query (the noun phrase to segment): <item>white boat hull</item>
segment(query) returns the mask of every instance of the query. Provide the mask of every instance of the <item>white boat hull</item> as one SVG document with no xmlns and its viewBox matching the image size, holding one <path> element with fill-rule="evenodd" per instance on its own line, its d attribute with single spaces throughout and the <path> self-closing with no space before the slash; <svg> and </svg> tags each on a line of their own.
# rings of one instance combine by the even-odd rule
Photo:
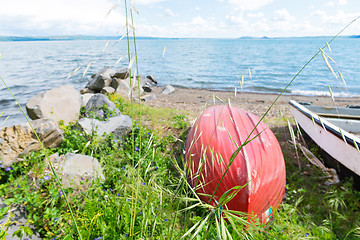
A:
<svg viewBox="0 0 360 240">
<path fill-rule="evenodd" d="M 360 153 L 354 144 L 359 144 L 355 142 L 360 141 L 357 137 L 343 130 L 331 123 L 325 119 L 321 118 L 321 123 L 318 119 L 320 117 L 310 111 L 305 115 L 303 111 L 308 109 L 302 106 L 297 106 L 290 109 L 292 114 L 302 129 L 310 136 L 312 140 L 333 158 L 349 169 L 356 174 L 360 176 Z M 333 130 L 337 131 L 341 134 L 341 138 L 340 136 L 335 134 L 331 131 L 325 129 L 324 126 L 329 127 Z M 344 138 L 347 139 L 345 143 Z M 303 107 L 304 109 L 298 109 Z"/>
</svg>

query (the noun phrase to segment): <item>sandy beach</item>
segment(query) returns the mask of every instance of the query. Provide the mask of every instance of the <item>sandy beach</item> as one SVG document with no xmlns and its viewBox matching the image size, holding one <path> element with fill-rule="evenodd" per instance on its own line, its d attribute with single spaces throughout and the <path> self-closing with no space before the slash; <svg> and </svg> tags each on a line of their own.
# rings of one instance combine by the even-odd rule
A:
<svg viewBox="0 0 360 240">
<path fill-rule="evenodd" d="M 206 107 L 223 104 L 230 101 L 231 105 L 242 108 L 255 114 L 260 117 L 265 113 L 277 97 L 277 94 L 255 93 L 238 92 L 235 96 L 235 92 L 215 91 L 200 89 L 178 88 L 170 95 L 159 94 L 163 88 L 157 87 L 153 89 L 153 94 L 156 94 L 156 99 L 145 102 L 145 104 L 154 107 L 160 107 L 186 110 L 192 113 L 196 116 Z M 335 98 L 335 103 L 330 96 L 309 96 L 287 95 L 282 95 L 274 105 L 266 117 L 266 119 L 270 119 L 279 117 L 281 112 L 285 117 L 291 117 L 289 101 L 292 100 L 307 102 L 315 105 L 328 106 L 332 106 L 336 105 L 337 107 L 351 105 L 360 105 L 360 97 L 344 98 Z"/>
</svg>

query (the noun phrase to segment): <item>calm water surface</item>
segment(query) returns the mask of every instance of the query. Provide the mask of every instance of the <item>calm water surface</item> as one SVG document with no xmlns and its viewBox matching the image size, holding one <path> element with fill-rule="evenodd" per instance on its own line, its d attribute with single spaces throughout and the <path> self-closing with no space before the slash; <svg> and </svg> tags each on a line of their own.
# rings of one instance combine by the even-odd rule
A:
<svg viewBox="0 0 360 240">
<path fill-rule="evenodd" d="M 154 75 L 161 86 L 169 84 L 180 87 L 202 88 L 217 90 L 234 90 L 235 84 L 238 91 L 241 91 L 239 81 L 243 74 L 244 80 L 242 91 L 250 92 L 262 92 L 277 93 L 283 89 L 299 70 L 330 38 L 292 38 L 270 39 L 137 39 L 137 45 L 139 64 L 139 72 L 144 75 Z M 90 75 L 109 65 L 115 69 L 127 66 L 126 59 L 116 65 L 117 60 L 123 55 L 127 56 L 127 50 L 126 41 L 116 43 L 111 41 L 105 50 L 106 41 L 91 40 L 87 41 L 50 41 L 28 42 L 0 42 L 0 53 L 4 53 L 0 61 L 0 75 L 15 95 L 22 106 L 34 95 L 57 86 L 69 83 L 79 90 L 85 86 Z M 357 59 L 360 55 L 360 39 L 342 37 L 335 40 L 331 45 L 332 52 L 326 51 L 336 63 L 331 63 L 335 72 L 340 70 L 346 82 L 346 87 L 340 78 L 336 79 L 328 69 L 321 55 L 317 56 L 297 78 L 285 93 L 288 94 L 315 95 L 329 95 L 328 87 L 329 85 L 336 96 L 349 96 L 360 95 L 360 66 Z M 25 121 L 21 113 L 17 108 L 14 100 L 3 84 L 0 83 L 0 113 L 5 112 L 0 119 L 0 125 L 5 116 L 10 116 L 5 125 L 13 124 Z M 80 65 L 80 70 L 67 80 L 69 74 Z M 90 60 L 92 64 L 86 75 L 82 76 Z M 162 58 L 164 46 L 166 46 L 164 58 Z"/>
</svg>

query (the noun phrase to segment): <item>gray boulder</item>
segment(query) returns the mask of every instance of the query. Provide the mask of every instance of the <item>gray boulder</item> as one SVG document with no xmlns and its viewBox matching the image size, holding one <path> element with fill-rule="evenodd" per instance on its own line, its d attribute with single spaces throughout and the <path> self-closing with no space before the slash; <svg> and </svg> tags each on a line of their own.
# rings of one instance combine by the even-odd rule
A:
<svg viewBox="0 0 360 240">
<path fill-rule="evenodd" d="M 105 87 L 101 90 L 101 92 L 99 93 L 106 94 L 110 94 L 115 92 L 115 89 L 113 87 L 109 86 Z"/>
<path fill-rule="evenodd" d="M 56 153 L 49 157 L 50 161 L 51 161 L 56 172 L 62 180 L 62 184 L 66 187 L 72 187 L 76 186 L 84 189 L 90 186 L 91 182 L 96 179 L 105 180 L 99 161 L 95 158 L 85 155 L 80 154 L 68 153 L 65 155 L 58 156 L 60 154 Z M 52 171 L 49 165 L 45 170 L 45 174 L 52 175 Z"/>
<path fill-rule="evenodd" d="M 115 74 L 116 73 L 112 68 L 108 67 L 106 67 L 98 73 L 94 74 L 88 81 L 86 88 L 88 88 L 95 91 L 96 92 L 100 92 L 104 87 L 109 86 L 112 80 L 112 78 Z"/>
<path fill-rule="evenodd" d="M 141 86 L 141 84 L 139 88 L 138 85 L 138 81 L 137 81 L 132 78 L 126 78 L 128 79 L 121 80 L 120 79 L 119 84 L 116 90 L 117 93 L 122 95 L 129 99 L 132 97 L 135 98 L 139 96 L 139 89 L 140 91 L 140 96 L 144 91 L 144 90 Z"/>
<path fill-rule="evenodd" d="M 47 91 L 31 98 L 26 104 L 26 110 L 30 118 L 34 120 L 35 119 L 46 118 L 58 121 L 62 120 L 66 126 L 71 122 L 78 120 L 80 113 L 81 104 L 81 100 L 80 93 L 71 85 L 64 85 Z"/>
<path fill-rule="evenodd" d="M 102 172 L 101 166 L 97 159 L 89 156 L 78 154 L 68 153 L 63 156 L 64 161 L 60 160 L 62 167 L 62 182 L 65 187 L 69 187 L 73 185 L 84 187 L 81 183 L 85 183 L 87 179 L 90 182 L 95 179 L 98 178 L 102 180 L 106 180 Z"/>
<path fill-rule="evenodd" d="M 153 75 L 149 75 L 146 77 L 150 80 L 155 84 L 157 84 L 158 83 L 154 76 Z"/>
<path fill-rule="evenodd" d="M 130 75 L 129 69 L 127 68 L 122 68 L 118 70 L 117 70 L 115 74 L 112 76 L 115 78 L 121 79 L 125 79 L 129 77 Z"/>
<path fill-rule="evenodd" d="M 4 225 L 9 219 L 9 223 L 11 222 L 6 232 L 7 236 L 3 239 L 8 240 L 21 240 L 16 236 L 12 236 L 15 231 L 19 229 L 19 227 L 27 225 L 31 230 L 33 235 L 29 236 L 25 234 L 21 239 L 23 240 L 41 240 L 40 235 L 36 230 L 34 226 L 30 224 L 28 224 L 27 214 L 28 216 L 28 214 L 25 207 L 24 206 L 20 206 L 16 205 L 18 206 L 12 206 L 10 211 L 10 208 L 8 212 L 0 221 L 4 227 Z M 8 206 L 2 202 L 3 199 L 0 198 L 0 208 L 5 208 Z"/>
<path fill-rule="evenodd" d="M 154 94 L 147 94 L 149 95 L 145 95 L 140 98 L 142 101 L 149 101 L 155 99 L 156 99 L 156 95 Z"/>
<path fill-rule="evenodd" d="M 82 95 L 81 96 L 82 103 L 81 105 L 82 107 L 86 106 L 86 105 L 91 97 L 95 94 L 92 93 L 86 93 Z"/>
<path fill-rule="evenodd" d="M 89 117 L 93 117 L 95 116 L 101 119 L 105 119 L 113 116 L 114 115 L 119 115 L 120 111 L 117 109 L 115 104 L 109 100 L 107 96 L 103 94 L 97 93 L 92 96 L 87 103 L 85 107 L 85 116 Z"/>
<path fill-rule="evenodd" d="M 167 85 L 162 91 L 161 93 L 165 95 L 169 95 L 175 91 L 175 88 L 173 86 L 169 85 Z"/>
<path fill-rule="evenodd" d="M 37 151 L 41 149 L 41 145 L 36 137 L 35 133 L 38 135 L 43 144 L 47 148 L 54 148 L 60 145 L 61 142 L 64 138 L 64 134 L 63 130 L 58 127 L 57 123 L 52 120 L 48 119 L 40 119 L 38 120 L 30 121 L 35 131 L 34 132 L 28 123 L 24 124 L 16 125 L 0 129 L 0 159 L 2 163 L 1 167 L 10 167 L 14 163 L 19 161 L 23 161 L 23 157 L 34 151 Z"/>
<path fill-rule="evenodd" d="M 85 94 L 89 93 L 94 94 L 95 92 L 95 91 L 88 88 L 83 88 L 85 89 L 81 89 L 80 92 L 81 94 Z"/>
<path fill-rule="evenodd" d="M 125 115 L 121 115 L 113 117 L 106 121 L 100 121 L 96 119 L 84 118 L 83 118 L 78 121 L 78 125 L 88 134 L 90 135 L 94 133 L 95 131 L 98 135 L 102 136 L 103 135 L 107 135 L 111 133 L 114 134 L 114 138 L 119 140 L 123 140 L 130 133 L 132 129 L 132 120 L 129 116 Z"/>
</svg>

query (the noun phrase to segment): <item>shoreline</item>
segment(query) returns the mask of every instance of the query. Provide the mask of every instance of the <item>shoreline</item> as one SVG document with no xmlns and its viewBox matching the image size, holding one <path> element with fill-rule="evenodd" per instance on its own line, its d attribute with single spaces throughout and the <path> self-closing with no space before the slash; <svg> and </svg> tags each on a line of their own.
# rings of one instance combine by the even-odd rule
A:
<svg viewBox="0 0 360 240">
<path fill-rule="evenodd" d="M 242 108 L 253 113 L 259 117 L 263 115 L 271 105 L 278 95 L 279 94 L 267 93 L 239 92 L 235 95 L 234 91 L 224 91 L 190 88 L 183 88 L 177 87 L 173 93 L 169 95 L 165 95 L 161 94 L 162 87 L 154 87 L 152 92 L 149 94 L 155 94 L 156 98 L 152 100 L 143 102 L 144 104 L 153 107 L 171 108 L 176 109 L 190 111 L 195 118 L 205 107 L 217 105 L 226 104 L 230 101 L 231 105 Z M 334 97 L 335 103 L 330 96 L 315 96 L 293 95 L 283 94 L 278 100 L 265 118 L 276 118 L 280 116 L 280 111 L 284 117 L 291 117 L 289 100 L 293 100 L 305 102 L 309 102 L 315 105 L 328 106 L 345 107 L 348 105 L 360 105 L 360 96 L 356 97 Z M 221 98 L 223 102 L 219 100 Z"/>
</svg>

